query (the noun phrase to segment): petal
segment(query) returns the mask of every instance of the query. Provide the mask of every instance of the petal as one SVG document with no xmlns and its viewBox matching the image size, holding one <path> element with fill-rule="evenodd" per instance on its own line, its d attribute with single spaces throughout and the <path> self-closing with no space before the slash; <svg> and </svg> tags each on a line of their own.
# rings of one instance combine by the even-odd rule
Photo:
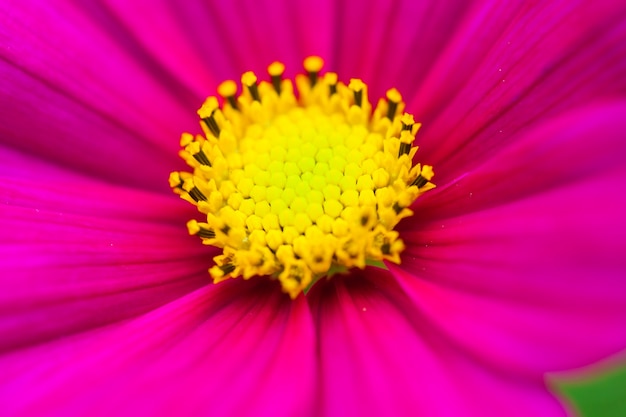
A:
<svg viewBox="0 0 626 417">
<path fill-rule="evenodd" d="M 560 187 L 589 180 L 602 181 L 602 176 L 621 170 L 624 150 L 623 130 L 626 126 L 622 116 L 626 110 L 626 99 L 594 104 L 578 108 L 532 126 L 529 130 L 513 135 L 509 140 L 506 148 L 476 169 L 467 171 L 452 181 L 435 182 L 442 185 L 420 197 L 412 208 L 419 210 L 418 215 L 410 218 L 404 223 L 407 229 L 419 228 L 422 222 L 449 218 L 497 206 L 524 198 L 552 191 Z"/>
<path fill-rule="evenodd" d="M 453 34 L 453 30 L 473 3 L 468 1 L 441 2 L 383 1 L 345 1 L 332 3 L 335 9 L 334 21 L 328 23 L 327 30 L 331 32 L 335 44 L 330 67 L 339 72 L 340 77 L 347 80 L 351 77 L 362 78 L 370 87 L 370 100 L 375 104 L 388 88 L 395 87 L 407 98 L 412 96 L 435 60 Z"/>
<path fill-rule="evenodd" d="M 0 358 L 0 399 L 10 415 L 117 415 L 121 416 L 150 415 L 311 415 L 315 392 L 314 363 L 314 334 L 308 308 L 302 298 L 293 303 L 272 283 L 262 279 L 249 281 L 235 280 L 203 288 L 144 316 L 126 323 L 20 352 Z"/>
<path fill-rule="evenodd" d="M 208 86 L 215 86 L 221 81 L 222 71 L 232 69 L 228 64 L 228 49 L 224 47 L 223 36 L 220 36 L 217 16 L 211 15 L 207 4 L 195 3 L 176 4 L 170 1 L 152 1 L 149 8 L 142 4 L 111 0 L 101 4 L 84 5 L 81 10 L 90 20 L 92 25 L 106 28 L 110 34 L 117 33 L 123 46 L 130 50 L 130 43 L 134 50 L 140 53 L 143 59 L 160 67 L 163 72 L 163 77 L 168 77 L 184 86 L 184 90 L 199 98 L 209 94 L 206 90 Z"/>
<path fill-rule="evenodd" d="M 167 1 L 154 2 L 147 9 L 141 5 L 120 1 L 109 2 L 108 12 L 129 32 L 143 50 L 168 69 L 176 78 L 189 85 L 189 88 L 201 96 L 212 94 L 219 82 L 226 79 L 236 79 L 245 71 L 252 70 L 265 79 L 267 65 L 276 60 L 286 63 L 287 73 L 302 72 L 302 59 L 311 54 L 330 55 L 330 50 L 333 46 L 330 29 L 333 3 L 329 2 L 318 2 L 314 5 L 297 2 L 285 2 L 281 4 L 266 0 L 249 4 L 229 2 L 175 4 Z M 101 10 L 90 10 L 92 18 L 100 21 Z M 163 28 L 155 34 L 154 27 Z M 163 45 L 174 45 L 167 48 Z"/>
<path fill-rule="evenodd" d="M 312 310 L 317 321 L 320 346 L 321 378 L 321 400 L 319 415 L 387 415 L 410 416 L 418 415 L 457 416 L 505 415 L 510 416 L 564 416 L 564 410 L 547 391 L 541 378 L 513 378 L 509 374 L 495 373 L 468 358 L 463 350 L 457 349 L 440 336 L 437 327 L 414 307 L 394 282 L 389 273 L 381 270 L 357 272 L 348 277 L 337 277 L 313 289 Z"/>
<path fill-rule="evenodd" d="M 626 336 L 623 325 L 626 321 L 626 266 L 626 223 L 622 220 L 626 209 L 626 200 L 619 192 L 626 180 L 626 144 L 624 140 L 626 103 L 619 103 L 581 110 L 557 119 L 521 136 L 509 147 L 446 190 L 423 201 L 422 212 L 416 204 L 417 215 L 402 225 L 402 234 L 408 246 L 401 268 L 392 267 L 401 284 L 420 309 L 441 327 L 453 341 L 489 366 L 531 374 L 582 366 L 626 348 Z"/>
<path fill-rule="evenodd" d="M 0 143 L 0 178 L 6 177 L 26 179 L 34 181 L 41 181 L 42 178 L 46 178 L 46 181 L 58 181 L 78 183 L 83 182 L 87 183 L 91 180 L 85 175 L 58 165 L 48 160 L 36 157 L 31 154 L 21 152 L 11 147 L 8 147 Z"/>
<path fill-rule="evenodd" d="M 201 99 L 188 93 L 169 77 L 165 76 L 157 64 L 135 49 L 130 41 L 112 25 L 102 26 L 85 17 L 77 6 L 60 2 L 53 5 L 45 2 L 25 3 L 8 1 L 0 5 L 3 22 L 0 32 L 0 69 L 4 81 L 0 90 L 0 106 L 3 110 L 3 122 L 0 128 L 0 141 L 25 153 L 33 154 L 67 167 L 122 184 L 130 184 L 150 189 L 167 189 L 165 180 L 172 167 L 176 167 L 178 142 L 181 132 L 198 126 L 194 111 Z"/>
<path fill-rule="evenodd" d="M 184 221 L 191 216 L 186 205 L 175 198 L 88 182 L 53 183 L 12 179 L 5 179 L 0 182 L 0 228 L 3 237 L 0 242 L 3 291 L 0 295 L 0 351 L 135 316 L 156 307 L 209 282 L 206 270 L 210 266 L 211 251 L 187 234 Z"/>
<path fill-rule="evenodd" d="M 611 2 L 509 2 L 505 5 L 491 1 L 476 9 L 459 29 L 438 62 L 433 67 L 409 107 L 425 125 L 419 136 L 421 159 L 437 166 L 439 180 L 447 181 L 490 157 L 509 142 L 515 134 L 532 124 L 590 102 L 623 95 L 626 91 L 626 25 L 626 8 L 623 3 Z"/>
<path fill-rule="evenodd" d="M 329 60 L 327 67 L 345 77 L 362 77 L 372 85 L 372 97 L 376 100 L 388 87 L 397 86 L 404 94 L 411 94 L 454 32 L 440 28 L 455 27 L 467 11 L 472 2 L 459 2 L 443 4 L 404 2 L 368 2 L 367 8 L 358 2 L 318 2 L 314 5 L 301 2 L 289 2 L 279 5 L 274 2 L 248 4 L 230 3 L 172 5 L 167 2 L 156 2 L 147 10 L 127 2 L 113 1 L 107 11 L 138 41 L 143 49 L 194 90 L 201 93 L 206 86 L 222 79 L 237 78 L 240 73 L 251 69 L 264 75 L 266 65 L 275 59 L 287 63 L 288 72 L 301 71 L 301 60 L 308 55 L 317 54 Z M 91 18 L 101 20 L 102 11 L 91 9 Z M 218 65 L 206 66 L 206 56 Z M 167 28 L 155 34 L 154 27 Z M 206 71 L 214 77 L 209 83 Z M 177 48 L 163 48 L 174 43 Z"/>
</svg>

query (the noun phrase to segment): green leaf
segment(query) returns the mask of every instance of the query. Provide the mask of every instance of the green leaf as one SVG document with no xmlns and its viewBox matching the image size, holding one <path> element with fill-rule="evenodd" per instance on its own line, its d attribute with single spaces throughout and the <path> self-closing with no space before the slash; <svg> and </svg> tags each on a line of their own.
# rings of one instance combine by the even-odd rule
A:
<svg viewBox="0 0 626 417">
<path fill-rule="evenodd" d="M 598 371 L 584 377 L 566 378 L 561 376 L 551 379 L 554 383 L 555 389 L 566 402 L 570 403 L 578 415 L 584 417 L 626 417 L 626 366 L 622 361 L 622 366 Z"/>
</svg>

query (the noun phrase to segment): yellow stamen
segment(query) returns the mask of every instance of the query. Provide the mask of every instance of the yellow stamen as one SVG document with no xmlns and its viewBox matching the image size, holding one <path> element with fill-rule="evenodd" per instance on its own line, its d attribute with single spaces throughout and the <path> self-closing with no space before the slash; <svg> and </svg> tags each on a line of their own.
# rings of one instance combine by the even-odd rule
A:
<svg viewBox="0 0 626 417">
<path fill-rule="evenodd" d="M 284 72 L 285 68 L 284 64 L 283 64 L 279 62 L 274 62 L 268 66 L 268 72 L 270 76 L 281 76 Z"/>
<path fill-rule="evenodd" d="M 276 93 L 280 95 L 282 88 L 281 82 L 282 80 L 282 76 L 284 72 L 285 68 L 284 64 L 278 62 L 274 62 L 268 66 L 268 74 L 270 75 L 272 84 L 276 92 Z"/>
<path fill-rule="evenodd" d="M 237 86 L 235 82 L 231 80 L 228 80 L 223 82 L 219 85 L 217 90 L 219 95 L 223 97 L 228 97 L 236 95 L 237 91 Z"/>
<path fill-rule="evenodd" d="M 309 56 L 311 57 L 307 57 L 304 61 L 304 67 L 307 72 L 319 72 L 322 68 L 324 63 L 322 59 L 323 58 L 321 58 L 317 56 Z"/>
<path fill-rule="evenodd" d="M 182 134 L 180 154 L 194 172 L 172 172 L 169 182 L 174 192 L 195 206 L 207 221 L 190 220 L 187 225 L 190 234 L 198 236 L 204 244 L 222 248 L 224 253 L 214 258 L 215 264 L 209 271 L 215 283 L 237 277 L 267 276 L 279 280 L 284 290 L 294 299 L 320 278 L 355 267 L 360 268 L 386 260 L 399 263 L 404 244 L 394 228 L 401 219 L 413 214 L 410 207 L 418 196 L 434 187 L 432 166 L 412 163 L 417 149 L 413 144 L 419 125 L 404 109 L 401 94 L 395 89 L 390 89 L 373 111 L 368 98 L 367 84 L 353 78 L 348 85 L 339 81 L 336 73 L 319 74 L 324 63 L 320 57 L 309 57 L 303 62 L 307 75 L 296 76 L 297 98 L 291 80 L 283 79 L 285 66 L 277 61 L 268 66 L 270 82 L 260 81 L 252 71 L 241 75 L 242 93 L 237 97 L 237 84 L 228 80 L 219 85 L 218 92 L 225 102 L 221 107 L 216 97 L 209 97 L 198 111 L 204 135 Z"/>
</svg>

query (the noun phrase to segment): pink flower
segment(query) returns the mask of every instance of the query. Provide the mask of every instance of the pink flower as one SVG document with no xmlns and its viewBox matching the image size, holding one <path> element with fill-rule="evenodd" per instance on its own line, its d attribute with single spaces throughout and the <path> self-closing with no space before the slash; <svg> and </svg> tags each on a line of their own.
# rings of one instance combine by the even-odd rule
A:
<svg viewBox="0 0 626 417">
<path fill-rule="evenodd" d="M 138 2 L 111 1 L 107 4 L 59 2 L 9 2 L 0 4 L 0 110 L 0 205 L 1 231 L 0 352 L 0 402 L 4 415 L 304 415 L 561 416 L 566 411 L 546 386 L 545 373 L 583 366 L 626 348 L 626 234 L 624 184 L 626 180 L 626 7 L 621 1 L 541 2 L 315 2 L 255 3 Z M 309 294 L 291 301 L 274 281 L 255 279 L 209 284 L 210 254 L 183 227 L 195 211 L 171 195 L 166 179 L 172 169 L 184 169 L 177 156 L 179 133 L 198 130 L 195 110 L 220 82 L 250 69 L 263 75 L 265 66 L 276 59 L 285 63 L 289 77 L 300 70 L 303 57 L 318 53 L 341 78 L 359 77 L 370 84 L 370 97 L 379 98 L 389 86 L 402 91 L 409 109 L 424 125 L 418 136 L 420 159 L 436 167 L 438 188 L 415 201 L 416 214 L 398 226 L 407 247 L 399 265 L 388 264 L 389 272 L 372 268 L 318 284 Z"/>
</svg>

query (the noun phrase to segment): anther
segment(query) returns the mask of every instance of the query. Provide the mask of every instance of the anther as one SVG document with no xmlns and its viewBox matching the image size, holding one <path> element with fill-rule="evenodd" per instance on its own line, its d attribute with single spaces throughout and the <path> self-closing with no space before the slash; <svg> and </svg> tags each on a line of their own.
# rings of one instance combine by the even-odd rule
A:
<svg viewBox="0 0 626 417">
<path fill-rule="evenodd" d="M 211 166 L 211 164 L 207 156 L 201 148 L 198 152 L 192 155 L 200 164 L 207 166 Z"/>
<path fill-rule="evenodd" d="M 202 165 L 211 166 L 211 162 L 202 149 L 200 142 L 193 141 L 186 146 L 185 150 L 189 152 L 194 158 L 197 161 Z"/>
<path fill-rule="evenodd" d="M 353 91 L 354 95 L 354 104 L 359 107 L 362 107 L 364 85 L 362 81 L 358 79 L 351 79 L 349 84 L 349 88 Z"/>
<path fill-rule="evenodd" d="M 183 190 L 182 185 L 183 187 L 183 181 L 180 175 L 180 173 L 176 172 L 171 172 L 169 178 L 169 184 L 171 188 L 179 190 Z"/>
<path fill-rule="evenodd" d="M 194 187 L 189 190 L 188 193 L 191 198 L 195 201 L 197 202 L 201 200 L 206 202 L 207 198 L 198 188 L 194 186 Z"/>
<path fill-rule="evenodd" d="M 268 66 L 268 72 L 271 78 L 272 85 L 279 96 L 281 93 L 281 89 L 282 77 L 284 73 L 285 68 L 284 64 L 278 62 L 274 62 Z"/>
<path fill-rule="evenodd" d="M 393 120 L 399 104 L 402 100 L 401 96 L 397 89 L 393 88 L 387 91 L 386 96 L 388 100 L 388 109 L 386 117 L 390 120 Z"/>
<path fill-rule="evenodd" d="M 329 72 L 325 74 L 324 79 L 327 84 L 328 84 L 329 88 L 329 95 L 331 96 L 337 93 L 337 87 L 338 77 L 336 73 L 332 72 Z"/>
<path fill-rule="evenodd" d="M 213 110 L 213 111 L 209 117 L 206 117 L 202 118 L 207 127 L 213 135 L 217 138 L 219 138 L 220 131 L 221 131 L 215 120 L 214 115 L 216 110 Z"/>
<path fill-rule="evenodd" d="M 219 103 L 216 97 L 210 96 L 198 111 L 198 113 L 201 119 L 206 125 L 207 129 L 217 138 L 219 139 L 220 129 L 214 117 L 215 113 L 219 108 Z"/>
<path fill-rule="evenodd" d="M 383 243 L 385 244 L 381 245 L 381 252 L 386 255 L 389 255 L 391 252 L 391 247 L 390 243 Z"/>
<path fill-rule="evenodd" d="M 401 118 L 401 123 L 402 129 L 400 130 L 412 132 L 413 127 L 415 123 L 414 120 L 413 116 L 405 112 Z"/>
<path fill-rule="evenodd" d="M 398 156 L 399 157 L 406 154 L 407 156 L 410 152 L 411 148 L 411 144 L 410 143 L 406 143 L 402 142 L 401 141 L 399 149 Z"/>
<path fill-rule="evenodd" d="M 228 80 L 223 82 L 219 85 L 217 90 L 219 95 L 225 99 L 233 109 L 238 110 L 238 106 L 236 98 L 237 88 L 237 84 L 232 80 Z"/>
<path fill-rule="evenodd" d="M 213 239 L 216 237 L 215 232 L 211 229 L 205 226 L 209 225 L 203 222 L 202 224 L 195 220 L 190 220 L 187 224 L 188 231 L 191 235 L 195 235 L 203 239 Z"/>
<path fill-rule="evenodd" d="M 214 239 L 216 236 L 214 231 L 210 229 L 200 228 L 200 229 L 197 234 L 200 238 L 207 239 Z"/>
<path fill-rule="evenodd" d="M 260 102 L 261 100 L 258 89 L 257 80 L 256 76 L 253 72 L 249 71 L 242 75 L 242 84 L 247 87 L 251 95 L 253 100 Z"/>
<path fill-rule="evenodd" d="M 423 186 L 427 184 L 428 180 L 427 178 L 426 178 L 420 174 L 417 177 L 411 184 L 411 186 L 417 186 L 418 189 L 423 187 Z"/>
<path fill-rule="evenodd" d="M 188 227 L 191 233 L 192 233 L 203 239 L 215 239 L 216 235 L 212 229 L 204 227 L 194 220 L 189 222 Z"/>
<path fill-rule="evenodd" d="M 236 268 L 233 264 L 229 263 L 225 264 L 220 266 L 219 267 L 223 273 L 224 277 L 225 276 L 229 274 L 235 270 Z"/>
<path fill-rule="evenodd" d="M 320 57 L 316 56 L 312 56 L 304 59 L 304 67 L 308 74 L 310 84 L 312 89 L 317 83 L 319 74 L 323 66 L 323 61 Z"/>
</svg>

